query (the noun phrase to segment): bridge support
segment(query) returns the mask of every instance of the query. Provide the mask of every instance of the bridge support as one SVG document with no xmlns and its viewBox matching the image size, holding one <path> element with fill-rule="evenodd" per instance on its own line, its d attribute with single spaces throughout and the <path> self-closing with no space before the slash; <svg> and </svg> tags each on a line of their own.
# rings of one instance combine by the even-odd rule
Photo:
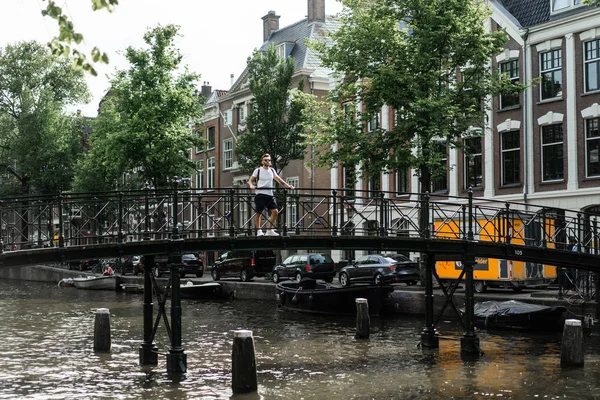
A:
<svg viewBox="0 0 600 400">
<path fill-rule="evenodd" d="M 475 263 L 474 256 L 470 255 L 463 261 L 463 266 L 465 274 L 465 331 L 463 336 L 461 339 L 461 352 L 472 355 L 482 355 L 483 353 L 480 348 L 479 343 L 479 339 L 475 331 L 474 324 L 474 298 L 473 275 L 473 267 Z"/>
<path fill-rule="evenodd" d="M 187 359 L 182 346 L 182 318 L 181 307 L 180 274 L 178 265 L 172 263 L 170 267 L 171 271 L 172 292 L 171 301 L 171 321 L 172 325 L 171 338 L 171 346 L 167 355 L 167 373 L 174 374 L 178 374 L 185 373 L 187 369 Z"/>
<path fill-rule="evenodd" d="M 434 320 L 433 295 L 433 268 L 435 268 L 435 259 L 433 253 L 427 253 L 425 263 L 425 326 L 421 333 L 421 346 L 429 348 L 439 348 L 439 332 L 435 329 Z"/>
<path fill-rule="evenodd" d="M 139 349 L 139 355 L 140 365 L 151 365 L 156 366 L 158 363 L 158 348 L 153 342 L 153 302 L 152 279 L 151 275 L 154 265 L 154 256 L 143 256 L 144 274 L 144 291 L 143 314 L 144 341 Z"/>
</svg>

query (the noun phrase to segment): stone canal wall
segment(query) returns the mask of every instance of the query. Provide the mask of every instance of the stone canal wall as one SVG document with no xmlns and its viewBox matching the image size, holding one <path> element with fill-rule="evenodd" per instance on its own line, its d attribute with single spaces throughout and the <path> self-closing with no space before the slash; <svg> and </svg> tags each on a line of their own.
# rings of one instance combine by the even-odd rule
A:
<svg viewBox="0 0 600 400">
<path fill-rule="evenodd" d="M 591 302 L 574 304 L 564 299 L 560 300 L 556 297 L 557 291 L 537 291 L 529 293 L 513 293 L 508 290 L 476 294 L 475 302 L 490 300 L 503 301 L 512 299 L 532 303 L 552 306 L 561 305 L 567 307 L 570 317 L 589 315 L 595 315 L 595 303 Z M 0 279 L 11 279 L 53 283 L 57 284 L 62 278 L 92 275 L 88 272 L 47 266 L 23 266 L 19 267 L 0 267 Z M 262 279 L 255 279 L 255 281 L 245 283 L 235 280 L 218 281 L 226 292 L 234 292 L 237 300 L 250 300 L 271 301 L 275 304 L 275 288 L 273 283 L 267 282 Z M 425 315 L 425 300 L 424 289 L 419 286 L 413 286 L 397 285 L 390 300 L 396 303 L 397 313 L 421 315 Z M 445 298 L 440 290 L 436 290 L 434 294 L 434 312 L 437 316 L 444 307 Z M 134 276 L 128 275 L 122 277 L 124 283 L 143 285 L 143 279 L 142 275 Z M 460 309 L 464 306 L 464 293 L 454 293 L 453 301 L 456 307 Z M 455 314 L 450 305 L 447 305 L 443 314 L 444 318 L 455 319 Z M 212 281 L 208 270 L 200 281 Z M 167 282 L 167 278 L 156 278 L 162 282 Z M 182 278 L 183 282 L 191 278 Z"/>
</svg>

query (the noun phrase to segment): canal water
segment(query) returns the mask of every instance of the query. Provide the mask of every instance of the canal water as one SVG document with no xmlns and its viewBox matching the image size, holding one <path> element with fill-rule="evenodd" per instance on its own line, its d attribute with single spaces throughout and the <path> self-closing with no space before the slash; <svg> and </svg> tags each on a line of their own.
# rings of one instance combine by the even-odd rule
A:
<svg viewBox="0 0 600 400">
<path fill-rule="evenodd" d="M 86 291 L 40 283 L 15 281 L 0 281 L 0 399 L 410 399 L 469 399 L 490 398 L 517 399 L 600 398 L 600 338 L 593 336 L 585 336 L 585 366 L 581 368 L 560 368 L 560 333 L 480 332 L 480 339 L 485 355 L 477 360 L 460 358 L 460 329 L 455 323 L 444 322 L 439 326 L 442 336 L 439 350 L 423 350 L 418 345 L 422 319 L 402 316 L 386 319 L 372 319 L 372 334 L 369 340 L 354 340 L 355 322 L 354 318 L 310 316 L 279 311 L 274 302 L 233 301 L 213 302 L 183 300 L 182 342 L 187 356 L 188 372 L 179 378 L 169 377 L 166 372 L 167 335 L 163 324 L 159 328 L 156 341 L 160 354 L 158 367 L 146 368 L 139 366 L 138 351 L 142 338 L 142 294 Z M 254 331 L 259 385 L 258 394 L 233 397 L 231 389 L 231 361 L 233 330 L 248 329 Z M 112 351 L 108 354 L 95 354 L 93 350 L 93 327 L 96 308 L 109 308 L 111 317 Z"/>
</svg>

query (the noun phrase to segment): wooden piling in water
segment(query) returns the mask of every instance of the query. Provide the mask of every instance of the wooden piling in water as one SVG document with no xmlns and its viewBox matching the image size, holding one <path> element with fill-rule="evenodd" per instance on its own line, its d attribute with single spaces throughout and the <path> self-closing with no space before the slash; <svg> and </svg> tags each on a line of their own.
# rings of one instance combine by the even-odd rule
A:
<svg viewBox="0 0 600 400">
<path fill-rule="evenodd" d="M 247 393 L 257 391 L 257 373 L 255 351 L 252 331 L 248 330 L 239 330 L 234 332 L 234 336 L 232 356 L 232 389 L 234 394 L 239 393 Z"/>
<path fill-rule="evenodd" d="M 583 330 L 581 321 L 576 319 L 567 319 L 564 324 L 561 348 L 561 366 L 583 366 L 584 362 L 583 345 Z"/>
<path fill-rule="evenodd" d="M 357 313 L 356 316 L 356 331 L 355 338 L 360 339 L 364 339 L 369 338 L 370 334 L 370 321 L 368 301 L 366 298 L 356 298 L 355 301 Z"/>
<path fill-rule="evenodd" d="M 101 352 L 110 352 L 111 346 L 111 342 L 110 319 L 109 309 L 105 308 L 99 308 L 96 312 L 95 318 L 94 329 L 94 351 Z"/>
</svg>

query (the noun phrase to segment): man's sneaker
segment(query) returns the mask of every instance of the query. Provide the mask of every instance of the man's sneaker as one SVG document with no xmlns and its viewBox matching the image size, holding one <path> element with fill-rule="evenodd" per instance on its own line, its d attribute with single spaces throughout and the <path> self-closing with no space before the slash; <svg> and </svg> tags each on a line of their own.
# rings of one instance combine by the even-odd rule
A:
<svg viewBox="0 0 600 400">
<path fill-rule="evenodd" d="M 268 231 L 267 229 L 266 236 L 279 236 L 279 234 L 275 232 L 275 230 L 273 229 L 269 229 Z"/>
<path fill-rule="evenodd" d="M 256 235 L 257 236 L 264 236 L 264 234 L 262 230 L 260 229 L 258 229 Z"/>
</svg>

